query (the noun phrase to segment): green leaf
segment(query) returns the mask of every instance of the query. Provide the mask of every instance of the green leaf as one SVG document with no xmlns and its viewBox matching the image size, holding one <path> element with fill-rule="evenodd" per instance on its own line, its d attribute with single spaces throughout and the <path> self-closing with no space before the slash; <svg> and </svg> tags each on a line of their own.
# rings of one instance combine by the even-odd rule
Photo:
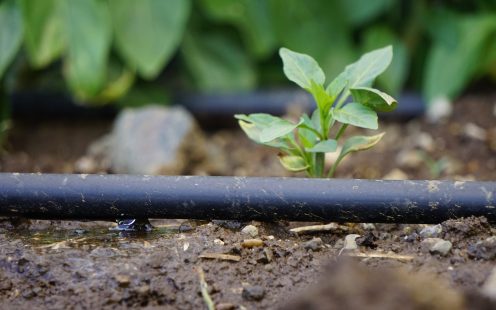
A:
<svg viewBox="0 0 496 310">
<path fill-rule="evenodd" d="M 311 87 L 309 91 L 313 96 L 319 109 L 319 110 L 323 111 L 324 114 L 327 114 L 333 103 L 333 98 L 326 92 L 321 84 L 318 84 L 312 80 L 311 81 Z"/>
<path fill-rule="evenodd" d="M 280 45 L 312 56 L 320 65 L 326 76 L 331 77 L 337 76 L 343 69 L 348 64 L 355 60 L 356 52 L 353 40 L 352 32 L 342 12 L 340 3 L 338 1 L 316 0 L 311 1 L 291 0 L 270 0 L 271 17 L 272 23 Z M 328 39 L 331 33 L 333 39 Z"/>
<path fill-rule="evenodd" d="M 318 84 L 323 84 L 325 80 L 325 77 L 323 72 L 316 61 L 311 57 L 307 55 L 294 52 L 286 48 L 282 48 L 278 51 L 283 62 L 283 69 L 287 78 L 297 84 L 301 87 L 310 91 L 312 87 L 312 81 Z"/>
<path fill-rule="evenodd" d="M 111 40 L 111 30 L 108 9 L 105 2 L 94 0 L 80 0 L 76 1 L 63 1 L 63 19 L 68 47 L 68 54 L 65 60 L 65 75 L 70 87 L 78 97 L 85 99 L 93 97 L 99 92 L 106 82 L 106 72 L 108 56 Z"/>
<path fill-rule="evenodd" d="M 407 48 L 404 42 L 393 31 L 390 27 L 382 26 L 375 26 L 366 31 L 364 34 L 363 50 L 371 50 L 388 44 L 392 45 L 394 58 L 393 58 L 390 65 L 386 71 L 377 78 L 377 84 L 393 95 L 398 95 L 403 87 L 409 71 L 409 57 Z"/>
<path fill-rule="evenodd" d="M 299 126 L 303 121 L 302 119 L 298 124 L 294 124 L 286 120 L 279 118 L 275 117 L 274 121 L 267 127 L 263 129 L 260 135 L 260 139 L 262 143 L 266 143 L 287 135 Z"/>
<path fill-rule="evenodd" d="M 376 0 L 372 1 L 360 0 L 342 0 L 339 1 L 343 8 L 343 13 L 354 27 L 358 27 L 371 20 L 382 13 L 390 9 L 394 1 L 390 0 Z"/>
<path fill-rule="evenodd" d="M 273 28 L 269 7 L 269 1 L 263 0 L 240 0 L 236 1 L 228 0 L 202 0 L 200 2 L 208 17 L 216 21 L 224 22 L 232 24 L 240 31 L 246 47 L 259 59 L 264 59 L 271 55 L 276 46 L 277 42 Z"/>
<path fill-rule="evenodd" d="M 61 11 L 60 0 L 46 0 L 42 1 L 22 0 L 20 1 L 23 18 L 24 28 L 26 29 L 24 41 L 28 56 L 31 64 L 36 68 L 40 68 L 46 66 L 60 56 L 64 48 L 63 29 L 62 25 L 63 21 Z"/>
<path fill-rule="evenodd" d="M 325 91 L 329 94 L 333 102 L 335 100 L 347 85 L 348 83 L 348 79 L 346 71 L 344 71 L 338 75 L 328 86 Z"/>
<path fill-rule="evenodd" d="M 290 171 L 297 172 L 306 170 L 310 166 L 306 163 L 305 159 L 299 156 L 293 156 L 289 155 L 291 156 L 279 156 L 279 159 L 284 168 Z"/>
<path fill-rule="evenodd" d="M 371 136 L 355 136 L 348 139 L 345 142 L 338 158 L 336 162 L 338 163 L 347 155 L 354 152 L 365 150 L 369 149 L 376 145 L 381 139 L 385 133 L 382 133 L 377 135 Z"/>
<path fill-rule="evenodd" d="M 181 50 L 183 58 L 188 69 L 198 88 L 206 92 L 219 92 L 247 90 L 252 89 L 256 83 L 256 77 L 253 65 L 244 50 L 240 48 L 239 43 L 222 33 L 209 33 L 205 34 L 190 34 L 185 37 Z"/>
<path fill-rule="evenodd" d="M 378 118 L 376 112 L 370 108 L 359 103 L 353 102 L 347 104 L 341 108 L 333 110 L 333 117 L 338 121 L 345 124 L 348 124 L 363 128 L 372 129 L 378 129 Z"/>
<path fill-rule="evenodd" d="M 311 148 L 306 148 L 306 151 L 313 153 L 315 153 L 319 152 L 324 153 L 335 152 L 337 148 L 337 141 L 333 139 L 328 139 L 330 140 L 321 141 Z"/>
<path fill-rule="evenodd" d="M 21 45 L 23 32 L 22 21 L 20 12 L 15 1 L 11 0 L 0 2 L 0 79 L 7 67 L 13 59 Z"/>
<path fill-rule="evenodd" d="M 119 53 L 131 67 L 136 69 L 141 76 L 147 79 L 153 79 L 158 75 L 180 44 L 190 11 L 191 4 L 189 0 L 110 0 L 109 3 L 112 15 L 112 20 L 114 27 L 116 48 Z"/>
<path fill-rule="evenodd" d="M 270 126 L 273 122 L 277 121 L 278 118 L 268 114 L 262 113 L 256 113 L 248 115 L 240 114 L 235 115 L 235 118 L 239 120 L 239 124 L 242 129 L 247 135 L 250 139 L 257 143 L 262 144 L 273 147 L 290 149 L 290 147 L 284 140 L 280 139 L 275 139 L 269 142 L 262 142 L 261 137 L 262 131 Z"/>
<path fill-rule="evenodd" d="M 101 103 L 99 104 L 113 103 L 120 98 L 126 95 L 132 86 L 134 82 L 135 78 L 135 73 L 121 63 L 115 60 L 111 60 L 108 65 L 107 70 L 107 80 L 104 86 L 100 92 L 95 96 L 91 99 L 93 103 Z M 158 103 L 154 101 L 153 103 Z"/>
<path fill-rule="evenodd" d="M 393 110 L 397 107 L 397 101 L 392 97 L 387 94 L 376 89 L 365 87 L 358 88 L 349 89 L 353 97 L 354 101 L 364 105 L 376 111 L 383 112 L 389 112 Z"/>
<path fill-rule="evenodd" d="M 371 86 L 375 78 L 386 70 L 391 62 L 393 54 L 391 45 L 386 47 L 369 52 L 360 57 L 360 59 L 354 63 L 347 66 L 345 70 L 347 76 L 349 80 L 348 87 L 353 88 L 364 86 Z"/>
<path fill-rule="evenodd" d="M 315 127 L 312 121 L 308 116 L 307 114 L 303 114 L 302 118 L 303 122 L 302 123 L 298 129 L 298 136 L 300 140 L 300 141 L 305 148 L 310 148 L 312 147 L 318 142 L 319 138 L 317 132 L 319 132 L 319 129 Z"/>
<path fill-rule="evenodd" d="M 452 99 L 460 94 L 463 89 L 474 75 L 483 56 L 486 52 L 485 48 L 494 40 L 494 36 L 496 32 L 496 16 L 493 14 L 480 14 L 474 16 L 458 18 L 459 37 L 455 46 L 442 41 L 436 41 L 427 56 L 424 78 L 423 92 L 428 101 L 430 102 L 438 97 L 447 97 Z"/>
</svg>

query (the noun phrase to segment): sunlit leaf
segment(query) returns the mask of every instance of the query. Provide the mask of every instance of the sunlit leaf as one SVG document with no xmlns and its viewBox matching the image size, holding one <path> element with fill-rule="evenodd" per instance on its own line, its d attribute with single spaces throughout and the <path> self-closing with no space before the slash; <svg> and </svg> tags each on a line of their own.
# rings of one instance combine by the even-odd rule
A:
<svg viewBox="0 0 496 310">
<path fill-rule="evenodd" d="M 305 170 L 310 167 L 309 166 L 303 158 L 299 156 L 294 156 L 290 155 L 288 156 L 279 156 L 279 159 L 284 168 L 290 171 L 296 172 Z"/>
<path fill-rule="evenodd" d="M 348 86 L 350 88 L 365 86 L 371 86 L 371 85 L 376 77 L 385 71 L 391 62 L 393 55 L 391 45 L 386 47 L 369 52 L 360 57 L 358 61 L 346 67 L 345 72 L 349 81 Z"/>
<path fill-rule="evenodd" d="M 315 152 L 327 153 L 331 152 L 335 152 L 337 148 L 337 141 L 333 139 L 329 139 L 329 140 L 322 141 L 318 143 L 311 148 L 307 148 L 306 151 L 314 153 Z"/>
<path fill-rule="evenodd" d="M 303 122 L 302 123 L 298 129 L 298 136 L 301 142 L 305 148 L 310 148 L 314 146 L 317 142 L 319 138 L 317 134 L 318 130 L 314 125 L 310 118 L 309 118 L 307 114 L 303 114 L 302 118 Z"/>
<path fill-rule="evenodd" d="M 332 105 L 333 103 L 333 98 L 326 92 L 321 84 L 318 84 L 312 80 L 311 81 L 311 86 L 310 91 L 314 98 L 319 109 L 325 113 L 327 113 Z"/>
<path fill-rule="evenodd" d="M 248 115 L 240 114 L 235 115 L 235 118 L 239 120 L 239 124 L 242 129 L 247 135 L 250 139 L 257 143 L 262 144 L 273 147 L 280 148 L 284 148 L 289 149 L 290 147 L 284 140 L 280 139 L 275 139 L 271 141 L 267 142 L 262 142 L 261 135 L 263 130 L 267 128 L 274 122 L 280 119 L 269 114 L 261 113 L 256 113 Z"/>
<path fill-rule="evenodd" d="M 331 98 L 336 99 L 343 90 L 347 85 L 348 83 L 348 79 L 346 71 L 344 71 L 338 75 L 328 86 L 326 89 L 326 91 L 329 95 Z"/>
<path fill-rule="evenodd" d="M 282 48 L 278 51 L 283 62 L 283 69 L 285 74 L 288 79 L 294 82 L 304 89 L 311 90 L 313 81 L 318 84 L 323 84 L 325 80 L 325 77 L 323 72 L 316 61 L 311 57 L 305 54 L 294 52 L 286 48 Z"/>
<path fill-rule="evenodd" d="M 378 129 L 378 118 L 376 112 L 370 108 L 359 103 L 353 102 L 346 105 L 339 109 L 335 109 L 333 112 L 333 117 L 338 121 L 345 124 L 348 124 L 363 128 L 374 129 Z"/>
<path fill-rule="evenodd" d="M 339 156 L 336 163 L 338 163 L 347 155 L 354 152 L 366 150 L 371 148 L 377 144 L 381 139 L 385 133 L 382 133 L 377 135 L 371 136 L 354 136 L 346 140 L 342 148 Z"/>
<path fill-rule="evenodd" d="M 369 50 L 390 44 L 392 45 L 394 56 L 389 67 L 380 75 L 376 79 L 378 85 L 389 93 L 395 96 L 398 95 L 403 88 L 404 84 L 409 72 L 409 57 L 406 45 L 403 41 L 404 39 L 395 34 L 392 28 L 384 26 L 377 26 L 369 28 L 364 34 L 363 50 Z"/>
</svg>

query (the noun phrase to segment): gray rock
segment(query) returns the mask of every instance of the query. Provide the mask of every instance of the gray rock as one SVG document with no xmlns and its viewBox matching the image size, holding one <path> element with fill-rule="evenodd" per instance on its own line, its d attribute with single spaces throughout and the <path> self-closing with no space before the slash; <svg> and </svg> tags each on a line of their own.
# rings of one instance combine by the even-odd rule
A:
<svg viewBox="0 0 496 310">
<path fill-rule="evenodd" d="M 442 230 L 442 227 L 439 223 L 438 225 L 434 225 L 425 227 L 419 232 L 419 235 L 423 238 L 436 238 L 441 234 Z"/>
<path fill-rule="evenodd" d="M 252 225 L 246 225 L 241 231 L 241 233 L 248 235 L 254 238 L 254 237 L 258 236 L 258 228 L 256 226 Z"/>
<path fill-rule="evenodd" d="M 205 143 L 193 117 L 182 107 L 147 106 L 142 108 L 128 109 L 121 112 L 115 122 L 111 139 L 110 158 L 112 171 L 117 173 L 148 174 L 152 175 L 163 174 L 179 174 L 185 171 L 186 167 L 190 162 L 200 161 L 205 158 L 206 150 Z"/>
<path fill-rule="evenodd" d="M 447 255 L 450 251 L 452 247 L 452 243 L 449 241 L 444 240 L 439 238 L 427 238 L 420 243 L 421 249 L 421 251 L 426 252 L 428 252 L 432 254 L 439 254 L 443 256 Z"/>
<path fill-rule="evenodd" d="M 311 250 L 315 252 L 320 250 L 323 244 L 323 241 L 320 239 L 322 238 L 314 238 L 310 240 L 306 242 L 305 241 L 304 248 L 307 250 Z"/>
<path fill-rule="evenodd" d="M 449 241 L 446 240 L 442 240 L 437 242 L 431 247 L 430 252 L 433 254 L 439 254 L 443 256 L 445 256 L 450 252 L 452 247 L 452 243 Z"/>
<path fill-rule="evenodd" d="M 470 257 L 480 259 L 491 260 L 496 258 L 496 236 L 492 236 L 484 240 L 468 246 L 468 253 Z"/>
<path fill-rule="evenodd" d="M 254 286 L 248 286 L 243 288 L 242 294 L 242 298 L 246 300 L 253 301 L 259 301 L 263 299 L 265 295 L 265 291 L 263 287 L 256 285 Z"/>
</svg>

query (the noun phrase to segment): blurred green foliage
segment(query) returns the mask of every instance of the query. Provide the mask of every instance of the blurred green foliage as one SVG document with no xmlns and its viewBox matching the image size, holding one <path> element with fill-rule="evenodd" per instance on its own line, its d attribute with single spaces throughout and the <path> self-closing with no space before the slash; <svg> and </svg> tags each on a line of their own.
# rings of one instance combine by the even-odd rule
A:
<svg viewBox="0 0 496 310">
<path fill-rule="evenodd" d="M 428 101 L 441 96 L 452 98 L 457 96 L 475 79 L 486 77 L 496 78 L 496 0 L 456 1 L 403 0 L 334 0 L 117 0 L 2 0 L 0 4 L 0 78 L 8 74 L 14 80 L 22 80 L 26 67 L 36 74 L 56 68 L 62 72 L 64 85 L 79 100 L 85 102 L 111 102 L 120 99 L 133 105 L 137 104 L 139 91 L 132 90 L 138 85 L 160 81 L 160 87 L 190 89 L 208 92 L 239 91 L 285 83 L 276 51 L 280 46 L 311 55 L 320 63 L 326 75 L 335 76 L 346 65 L 365 52 L 389 44 L 393 46 L 395 57 L 390 67 L 377 81 L 380 87 L 395 95 L 406 87 L 421 91 Z"/>
</svg>

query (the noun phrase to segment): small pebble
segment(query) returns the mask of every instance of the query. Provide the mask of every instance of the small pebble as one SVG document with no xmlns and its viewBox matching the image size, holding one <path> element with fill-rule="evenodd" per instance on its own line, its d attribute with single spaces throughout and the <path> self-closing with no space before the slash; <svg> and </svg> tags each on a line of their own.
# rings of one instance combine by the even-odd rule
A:
<svg viewBox="0 0 496 310">
<path fill-rule="evenodd" d="M 397 155 L 396 160 L 396 161 L 400 166 L 408 168 L 417 168 L 421 166 L 424 162 L 424 160 L 420 154 L 419 151 L 415 150 L 403 150 Z"/>
<path fill-rule="evenodd" d="M 231 303 L 221 303 L 217 304 L 215 309 L 220 310 L 232 310 L 236 309 L 236 305 Z"/>
<path fill-rule="evenodd" d="M 419 232 L 419 235 L 423 238 L 436 238 L 441 234 L 442 230 L 442 227 L 439 223 L 438 225 L 434 225 L 425 227 Z"/>
<path fill-rule="evenodd" d="M 191 224 L 187 222 L 183 222 L 185 223 L 181 223 L 178 230 L 180 231 L 178 232 L 187 232 L 193 230 L 193 228 Z"/>
<path fill-rule="evenodd" d="M 75 233 L 79 235 L 85 234 L 87 231 L 84 229 L 75 229 Z"/>
<path fill-rule="evenodd" d="M 268 248 L 264 248 L 259 254 L 257 261 L 258 262 L 263 264 L 267 264 L 271 262 L 273 259 L 273 254 L 272 250 Z"/>
<path fill-rule="evenodd" d="M 482 286 L 481 290 L 483 294 L 490 298 L 494 300 L 496 300 L 496 268 L 493 268 L 490 274 Z"/>
<path fill-rule="evenodd" d="M 248 235 L 249 235 L 253 238 L 257 237 L 258 235 L 258 228 L 256 226 L 252 225 L 246 225 L 241 231 L 241 233 Z"/>
<path fill-rule="evenodd" d="M 212 242 L 216 245 L 224 245 L 225 244 L 222 240 L 218 239 L 216 239 Z"/>
<path fill-rule="evenodd" d="M 384 180 L 408 180 L 408 176 L 406 173 L 399 169 L 396 168 L 392 170 L 383 177 Z"/>
<path fill-rule="evenodd" d="M 439 122 L 442 119 L 446 118 L 452 114 L 453 110 L 453 104 L 448 98 L 444 97 L 437 97 L 428 104 L 427 115 L 428 122 L 435 123 Z"/>
<path fill-rule="evenodd" d="M 242 294 L 242 298 L 249 301 L 259 301 L 263 299 L 265 295 L 265 291 L 263 287 L 256 285 L 254 286 L 248 286 L 243 288 Z"/>
<path fill-rule="evenodd" d="M 416 138 L 416 142 L 419 147 L 428 152 L 430 152 L 434 151 L 435 145 L 435 144 L 434 140 L 430 134 L 423 132 L 422 132 L 418 134 Z"/>
<path fill-rule="evenodd" d="M 378 245 L 377 245 L 375 241 L 378 239 L 375 234 L 371 231 L 366 231 L 368 232 L 365 232 L 364 236 L 358 237 L 355 241 L 358 245 L 366 247 L 373 249 L 377 248 Z"/>
<path fill-rule="evenodd" d="M 126 287 L 130 284 L 131 280 L 129 276 L 125 275 L 116 275 L 115 278 L 119 286 L 124 287 Z"/>
<path fill-rule="evenodd" d="M 468 137 L 476 140 L 485 141 L 487 137 L 487 133 L 486 130 L 473 123 L 468 123 L 464 126 L 463 130 L 464 134 Z"/>
<path fill-rule="evenodd" d="M 322 248 L 323 242 L 321 239 L 322 238 L 314 238 L 304 243 L 304 248 L 307 250 L 311 250 L 315 252 L 320 250 Z"/>
<path fill-rule="evenodd" d="M 254 247 L 263 246 L 263 241 L 260 239 L 246 239 L 241 242 L 241 246 L 245 248 L 250 248 Z"/>
<path fill-rule="evenodd" d="M 362 223 L 361 226 L 363 230 L 375 230 L 376 228 L 374 224 L 372 223 Z"/>
<path fill-rule="evenodd" d="M 229 229 L 233 230 L 237 230 L 241 228 L 243 224 L 242 222 L 233 220 L 212 220 L 212 223 L 218 226 Z"/>
<path fill-rule="evenodd" d="M 148 285 L 143 285 L 139 287 L 136 290 L 137 293 L 141 295 L 147 295 L 150 291 L 150 286 Z"/>
<path fill-rule="evenodd" d="M 358 248 L 358 246 L 356 242 L 356 239 L 361 236 L 357 234 L 350 234 L 346 236 L 344 240 L 344 245 L 342 249 L 343 250 L 354 250 Z"/>
</svg>

